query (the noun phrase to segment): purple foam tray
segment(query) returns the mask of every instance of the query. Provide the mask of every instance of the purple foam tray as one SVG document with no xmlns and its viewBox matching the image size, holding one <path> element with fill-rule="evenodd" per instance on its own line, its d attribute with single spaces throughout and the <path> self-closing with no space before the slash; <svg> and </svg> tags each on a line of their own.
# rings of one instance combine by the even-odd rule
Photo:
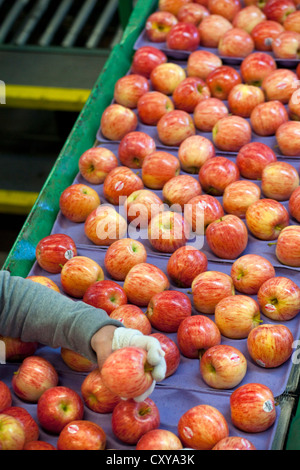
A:
<svg viewBox="0 0 300 470">
<path fill-rule="evenodd" d="M 271 450 L 279 420 L 281 415 L 281 410 L 280 405 L 276 407 L 277 416 L 274 425 L 264 432 L 249 434 L 238 430 L 231 422 L 229 400 L 229 394 L 224 394 L 217 392 L 212 393 L 204 391 L 190 390 L 185 390 L 183 395 L 182 391 L 171 387 L 163 387 L 157 386 L 151 395 L 151 398 L 158 408 L 160 415 L 160 429 L 166 429 L 178 435 L 177 427 L 179 419 L 186 411 L 195 406 L 202 404 L 208 404 L 215 407 L 222 413 L 228 424 L 230 436 L 241 436 L 251 441 L 257 450 Z M 74 372 L 66 368 L 60 356 L 59 351 L 44 347 L 38 350 L 38 354 L 51 362 L 59 373 L 59 383 L 63 386 L 70 387 L 81 395 L 81 385 L 86 375 Z M 112 413 L 102 414 L 94 412 L 85 406 L 83 419 L 92 421 L 101 426 L 106 433 L 107 441 L 106 450 L 135 450 L 135 445 L 129 445 L 122 442 L 113 434 L 111 425 Z M 0 379 L 10 387 L 12 376 L 19 366 L 15 364 L 8 364 L 0 368 Z M 24 402 L 13 393 L 13 401 L 12 406 L 20 406 L 25 408 L 38 423 L 36 404 L 29 404 Z M 40 428 L 40 434 L 39 439 L 50 443 L 55 446 L 57 445 L 58 436 L 51 434 Z"/>
<path fill-rule="evenodd" d="M 191 52 L 189 51 L 183 51 L 175 50 L 168 48 L 166 42 L 156 43 L 153 42 L 148 39 L 145 29 L 144 29 L 139 36 L 134 45 L 134 50 L 137 50 L 142 47 L 146 46 L 150 46 L 159 49 L 163 52 L 169 57 L 178 60 L 186 60 L 189 56 Z M 224 64 L 237 65 L 241 64 L 245 57 L 232 57 L 220 55 L 217 48 L 211 48 L 205 47 L 200 45 L 196 50 L 203 50 L 214 53 L 219 56 Z M 274 53 L 270 51 L 262 51 L 272 56 L 278 65 L 279 67 L 294 68 L 299 63 L 298 59 L 289 59 L 279 58 L 275 57 Z M 256 50 L 255 50 L 252 52 L 261 52 Z"/>
</svg>

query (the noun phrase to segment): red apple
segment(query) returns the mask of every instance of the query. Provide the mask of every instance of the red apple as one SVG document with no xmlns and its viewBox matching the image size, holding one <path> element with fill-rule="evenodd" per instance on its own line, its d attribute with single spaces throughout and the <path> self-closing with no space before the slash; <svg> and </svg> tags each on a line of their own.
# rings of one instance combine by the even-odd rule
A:
<svg viewBox="0 0 300 470">
<path fill-rule="evenodd" d="M 275 276 L 275 269 L 269 260 L 268 260 L 262 256 L 255 254 L 247 254 L 237 259 L 233 264 L 231 270 L 231 275 L 236 290 L 247 295 L 253 295 L 257 294 L 260 287 L 265 281 Z"/>
<path fill-rule="evenodd" d="M 287 121 L 279 126 L 276 132 L 276 138 L 278 146 L 282 154 L 286 156 L 300 156 L 300 122 L 296 121 Z"/>
<path fill-rule="evenodd" d="M 128 196 L 125 202 L 124 206 L 126 213 L 127 219 L 130 224 L 129 231 L 132 226 L 133 229 L 137 227 L 142 228 L 148 227 L 149 222 L 153 216 L 164 210 L 164 205 L 162 199 L 153 191 L 146 189 L 135 191 Z"/>
<path fill-rule="evenodd" d="M 145 26 L 145 30 L 147 38 L 152 42 L 157 43 L 165 42 L 168 33 L 173 26 L 178 23 L 178 18 L 173 14 L 169 12 L 165 11 L 156 11 L 147 18 Z"/>
<path fill-rule="evenodd" d="M 283 68 L 274 71 L 263 80 L 262 85 L 262 89 L 265 94 L 266 100 L 270 101 L 275 100 L 281 101 L 283 104 L 287 104 L 292 96 L 293 92 L 299 88 L 299 81 L 297 76 L 292 70 Z"/>
<path fill-rule="evenodd" d="M 197 26 L 192 23 L 179 22 L 172 27 L 167 36 L 166 40 L 167 48 L 172 50 L 181 51 L 195 51 L 198 47 L 200 43 L 200 34 L 198 30 Z"/>
<path fill-rule="evenodd" d="M 256 86 L 245 84 L 237 84 L 230 92 L 228 98 L 228 102 L 229 110 L 234 114 L 242 117 L 249 118 L 254 108 L 265 101 L 264 94 L 260 88 Z"/>
<path fill-rule="evenodd" d="M 14 392 L 18 397 L 27 402 L 37 403 L 38 400 L 45 390 L 57 386 L 58 382 L 58 374 L 52 364 L 47 360 L 39 356 L 31 356 L 24 359 L 24 360 L 12 378 L 12 387 Z"/>
<path fill-rule="evenodd" d="M 295 167 L 291 164 L 283 161 L 279 161 L 268 164 L 263 170 L 262 175 L 261 188 L 263 193 L 265 197 L 279 201 L 283 201 L 288 200 L 295 189 L 299 186 L 300 182 L 299 174 Z"/>
<path fill-rule="evenodd" d="M 163 63 L 166 63 L 168 59 L 165 53 L 159 49 L 155 47 L 149 46 L 144 46 L 136 50 L 133 56 L 131 68 L 131 72 L 145 76 L 146 78 L 150 78 L 150 74 L 155 67 Z"/>
<path fill-rule="evenodd" d="M 300 39 L 300 33 L 293 31 L 284 31 L 272 41 L 272 50 L 276 58 L 285 59 L 296 59 L 299 57 Z"/>
<path fill-rule="evenodd" d="M 200 36 L 201 46 L 209 48 L 217 48 L 220 40 L 224 35 L 227 31 L 233 28 L 232 23 L 222 16 L 217 14 L 212 14 L 207 17 L 203 19 L 198 27 L 199 33 L 200 31 Z"/>
<path fill-rule="evenodd" d="M 216 256 L 220 258 L 233 260 L 240 256 L 247 246 L 248 242 L 248 231 L 244 222 L 237 215 L 228 214 L 210 224 L 206 231 L 206 238 L 209 248 Z"/>
<path fill-rule="evenodd" d="M 275 21 L 279 23 L 283 24 L 288 15 L 296 11 L 296 6 L 292 0 L 267 0 L 266 4 L 263 9 L 264 12 L 269 20 Z"/>
<path fill-rule="evenodd" d="M 93 362 L 75 351 L 72 350 L 64 347 L 61 347 L 61 357 L 64 362 L 70 369 L 75 371 L 78 372 L 85 372 L 85 373 L 89 372 L 95 368 L 97 364 Z"/>
<path fill-rule="evenodd" d="M 100 205 L 100 198 L 97 192 L 92 188 L 84 184 L 78 184 L 73 184 L 66 188 L 62 193 L 60 197 L 59 202 L 60 209 L 63 215 L 69 220 L 76 223 L 84 222 L 89 214 L 96 208 Z"/>
<path fill-rule="evenodd" d="M 199 235 L 204 235 L 206 230 L 210 223 L 224 216 L 224 211 L 222 206 L 220 202 L 216 197 L 206 194 L 202 194 L 191 199 L 185 209 L 185 218 L 192 228 L 193 232 Z"/>
<path fill-rule="evenodd" d="M 72 451 L 76 450 L 80 451 L 93 450 L 104 450 L 106 446 L 106 434 L 102 427 L 92 421 L 86 420 L 75 420 L 65 426 L 58 437 L 57 444 L 57 450 L 66 450 Z"/>
<path fill-rule="evenodd" d="M 259 324 L 261 320 L 259 306 L 257 302 L 251 297 L 244 295 L 234 295 L 222 299 L 217 305 L 215 311 L 215 321 L 222 335 L 228 338 L 235 339 L 243 339 L 247 337 L 251 330 Z"/>
<path fill-rule="evenodd" d="M 155 126 L 163 115 L 170 111 L 174 111 L 174 106 L 173 102 L 170 97 L 161 92 L 155 91 L 150 91 L 142 96 L 139 100 L 137 105 L 138 115 L 141 122 L 147 125 Z"/>
<path fill-rule="evenodd" d="M 36 247 L 36 258 L 38 263 L 40 267 L 48 272 L 53 273 L 60 273 L 63 265 L 71 258 L 77 255 L 77 250 L 76 245 L 73 239 L 69 236 L 65 234 L 52 234 L 41 239 L 38 243 Z"/>
<path fill-rule="evenodd" d="M 162 189 L 165 183 L 170 179 L 180 173 L 180 163 L 177 157 L 170 153 L 162 150 L 159 150 L 145 158 L 142 168 L 142 179 L 145 186 L 151 189 Z"/>
<path fill-rule="evenodd" d="M 184 68 L 178 64 L 172 62 L 168 62 L 159 65 L 153 69 L 150 76 L 150 80 L 154 91 L 157 91 L 166 95 L 172 95 L 175 89 L 179 84 L 182 81 L 186 78 L 186 73 Z"/>
<path fill-rule="evenodd" d="M 57 386 L 49 389 L 44 392 L 39 399 L 37 405 L 37 414 L 38 420 L 42 428 L 51 433 L 55 434 L 59 434 L 65 426 L 74 420 L 79 420 L 83 418 L 84 410 L 84 405 L 82 399 L 76 391 L 68 387 L 61 386 Z"/>
<path fill-rule="evenodd" d="M 213 450 L 256 450 L 256 448 L 251 441 L 243 437 L 237 436 L 229 436 L 231 437 L 224 438 L 219 441 L 212 449 Z"/>
<path fill-rule="evenodd" d="M 206 350 L 221 343 L 221 334 L 215 322 L 208 317 L 203 315 L 192 315 L 183 320 L 180 324 L 177 333 L 177 342 L 180 352 L 186 357 L 192 359 L 201 359 Z"/>
<path fill-rule="evenodd" d="M 274 396 L 271 390 L 265 385 L 257 383 L 247 383 L 239 387 L 230 395 L 230 411 L 232 424 L 238 429 L 248 433 L 256 433 L 265 431 L 273 425 L 276 419 L 276 412 Z"/>
<path fill-rule="evenodd" d="M 231 389 L 239 385 L 246 375 L 247 369 L 247 361 L 243 353 L 238 349 L 230 345 L 220 344 L 210 348 L 202 355 L 200 362 L 200 371 L 203 381 L 210 387 L 216 389 Z"/>
<path fill-rule="evenodd" d="M 57 284 L 51 279 L 45 276 L 33 275 L 29 276 L 27 276 L 26 279 L 28 279 L 32 281 L 32 282 L 36 282 L 40 284 L 57 292 L 60 292 L 60 290 Z"/>
<path fill-rule="evenodd" d="M 103 193 L 105 198 L 110 204 L 117 205 L 122 204 L 122 201 L 127 197 L 134 191 L 141 189 L 144 187 L 143 183 L 140 177 L 134 172 L 129 168 L 124 166 L 120 166 L 112 170 L 107 176 L 104 182 L 103 187 Z"/>
<path fill-rule="evenodd" d="M 242 177 L 250 179 L 257 180 L 261 179 L 263 168 L 270 163 L 277 161 L 277 158 L 273 150 L 267 145 L 261 142 L 252 142 L 247 144 L 240 149 L 236 158 L 236 162 Z"/>
<path fill-rule="evenodd" d="M 232 28 L 225 33 L 220 40 L 218 46 L 218 51 L 221 56 L 232 57 L 246 57 L 254 51 L 254 42 L 250 34 L 243 29 L 239 28 Z"/>
<path fill-rule="evenodd" d="M 2 411 L 4 410 L 12 405 L 12 395 L 10 389 L 6 383 L 2 381 L 0 381 L 0 413 L 4 412 Z"/>
<path fill-rule="evenodd" d="M 241 76 L 238 70 L 228 65 L 224 65 L 219 67 L 210 73 L 207 77 L 206 82 L 210 90 L 212 97 L 217 98 L 220 100 L 227 100 L 229 93 L 234 86 L 242 82 Z"/>
<path fill-rule="evenodd" d="M 90 214 L 87 219 L 84 226 L 84 231 L 87 238 L 94 244 L 100 246 L 109 246 L 116 241 L 125 237 L 127 233 L 127 222 L 125 218 L 111 206 L 103 204 L 101 205 Z"/>
<path fill-rule="evenodd" d="M 209 159 L 215 156 L 215 149 L 211 141 L 207 138 L 200 135 L 194 135 L 184 140 L 180 145 L 178 151 L 178 157 L 182 170 L 188 173 L 198 173 L 203 164 Z"/>
<path fill-rule="evenodd" d="M 260 288 L 258 294 L 258 300 L 261 310 L 264 315 L 272 320 L 279 321 L 286 321 L 296 317 L 300 310 L 300 289 L 297 284 L 290 279 L 282 276 L 277 276 L 264 282 Z"/>
<path fill-rule="evenodd" d="M 76 298 L 82 298 L 89 286 L 96 282 L 104 279 L 104 274 L 102 268 L 97 262 L 90 258 L 85 256 L 76 256 L 68 261 L 64 266 L 61 272 L 61 282 L 64 292 L 69 295 Z"/>
<path fill-rule="evenodd" d="M 101 373 L 97 367 L 87 375 L 84 379 L 81 385 L 81 394 L 85 405 L 91 410 L 96 413 L 104 414 L 112 412 L 114 408 L 120 400 L 120 398 L 114 394 L 104 385 L 101 377 Z"/>
<path fill-rule="evenodd" d="M 297 89 L 297 90 L 293 92 L 288 103 L 288 112 L 291 120 L 300 121 L 300 88 Z"/>
<path fill-rule="evenodd" d="M 172 432 L 168 430 L 164 429 L 153 429 L 143 434 L 137 443 L 136 448 L 137 451 L 144 450 L 179 450 L 183 448 L 180 439 Z"/>
<path fill-rule="evenodd" d="M 120 321 L 126 328 L 131 328 L 136 329 L 140 331 L 145 335 L 151 334 L 152 330 L 152 326 L 149 320 L 144 312 L 138 306 L 129 304 L 121 305 L 112 311 L 110 315 L 110 318 Z"/>
<path fill-rule="evenodd" d="M 217 98 L 213 97 L 199 103 L 194 110 L 194 114 L 193 115 L 195 127 L 199 130 L 203 132 L 211 132 L 218 121 L 222 118 L 228 116 L 229 112 L 228 108 L 224 102 Z M 201 137 L 200 135 L 196 137 Z"/>
<path fill-rule="evenodd" d="M 223 196 L 223 207 L 226 213 L 231 214 L 237 216 L 241 218 L 245 218 L 246 211 L 250 205 L 260 199 L 261 195 L 261 191 L 260 186 L 251 181 L 243 180 L 239 180 L 228 185 L 225 189 Z"/>
<path fill-rule="evenodd" d="M 204 80 L 198 77 L 186 77 L 175 89 L 172 97 L 174 104 L 175 108 L 185 111 L 188 113 L 193 113 L 195 108 L 197 104 L 206 99 L 210 97 L 210 91 Z"/>
<path fill-rule="evenodd" d="M 290 225 L 282 230 L 278 238 L 275 251 L 277 259 L 284 265 L 296 267 L 300 267 L 300 252 L 299 248 L 300 234 L 300 227 L 297 225 Z"/>
<path fill-rule="evenodd" d="M 163 292 L 155 294 L 150 301 L 147 308 L 146 315 L 153 327 L 161 332 L 172 333 L 177 332 L 179 326 L 182 320 L 192 315 L 192 308 L 190 299 L 185 293 L 174 290 L 167 290 Z"/>
<path fill-rule="evenodd" d="M 298 188 L 294 190 L 289 200 L 288 207 L 290 215 L 298 222 L 300 222 L 300 188 Z"/>
<path fill-rule="evenodd" d="M 266 368 L 271 368 L 278 367 L 287 361 L 290 357 L 292 355 L 294 338 L 289 328 L 282 324 L 264 324 L 256 327 L 249 334 L 247 340 L 247 349 L 253 361 L 261 367 Z"/>
<path fill-rule="evenodd" d="M 254 203 L 247 209 L 246 216 L 246 222 L 249 230 L 255 237 L 261 240 L 276 240 L 283 228 L 289 225 L 289 215 L 284 205 L 277 201 L 264 198 Z"/>
<path fill-rule="evenodd" d="M 240 71 L 242 78 L 244 82 L 250 85 L 257 86 L 261 86 L 264 79 L 266 77 L 272 72 L 277 69 L 277 64 L 275 60 L 271 55 L 264 52 L 253 52 L 245 58 L 243 60 L 240 67 Z"/>
<path fill-rule="evenodd" d="M 123 238 L 125 239 L 118 240 L 108 247 L 105 255 L 104 262 L 105 268 L 110 276 L 115 280 L 120 281 L 124 281 L 128 273 L 133 266 L 142 262 L 146 262 L 147 258 L 147 253 L 145 248 L 143 244 L 139 241 L 128 238 Z"/>
<path fill-rule="evenodd" d="M 179 366 L 181 358 L 179 349 L 175 342 L 168 336 L 160 332 L 150 334 L 158 340 L 164 353 L 165 353 L 166 371 L 165 378 L 169 377 L 175 373 Z"/>
<path fill-rule="evenodd" d="M 138 100 L 144 93 L 148 92 L 150 88 L 148 80 L 143 75 L 135 74 L 131 73 L 122 77 L 118 79 L 114 87 L 114 98 L 115 102 L 125 107 L 130 108 L 136 108 Z"/>
<path fill-rule="evenodd" d="M 154 139 L 149 135 L 143 132 L 138 131 L 134 131 L 129 133 L 124 136 L 119 145 L 118 152 L 119 159 L 122 165 L 132 168 L 136 169 L 141 167 L 146 156 L 156 151 L 156 145 Z"/>
<path fill-rule="evenodd" d="M 294 31 L 300 33 L 300 15 L 299 11 L 297 11 L 290 13 L 285 19 L 283 25 L 284 29 L 287 31 Z"/>
<path fill-rule="evenodd" d="M 44 441 L 39 440 L 37 441 L 31 441 L 25 444 L 23 448 L 23 450 L 34 451 L 40 451 L 57 450 L 55 446 L 49 443 Z"/>
<path fill-rule="evenodd" d="M 101 377 L 104 384 L 111 392 L 120 397 L 127 399 L 139 396 L 145 392 L 151 385 L 153 381 L 151 373 L 153 367 L 148 364 L 147 359 L 147 351 L 143 349 L 134 347 L 124 347 L 124 348 L 116 350 L 106 359 L 101 370 Z M 130 377 L 130 381 L 128 381 L 128 377 Z"/>
<path fill-rule="evenodd" d="M 188 77 L 197 77 L 203 79 L 201 80 L 206 80 L 207 76 L 213 71 L 222 65 L 222 61 L 217 55 L 212 52 L 205 50 L 196 50 L 189 54 L 187 61 L 187 73 Z M 189 4 L 192 6 L 197 4 Z"/>
<path fill-rule="evenodd" d="M 0 450 L 6 450 L 10 451 L 15 450 L 23 450 L 25 442 L 25 432 L 24 427 L 21 422 L 12 416 L 4 414 L 0 414 Z"/>
<path fill-rule="evenodd" d="M 231 23 L 237 14 L 242 8 L 242 6 L 240 0 L 208 0 L 208 8 L 211 14 L 215 14 L 220 15 L 230 21 Z"/>
<path fill-rule="evenodd" d="M 178 423 L 178 433 L 181 441 L 185 447 L 200 450 L 210 450 L 222 439 L 229 436 L 229 430 L 227 422 L 222 413 L 216 408 L 212 406 L 204 404 L 202 404 L 191 408 L 183 414 L 181 416 Z"/>
<path fill-rule="evenodd" d="M 229 115 L 219 120 L 214 127 L 212 133 L 214 143 L 217 148 L 222 151 L 229 152 L 237 152 L 246 144 L 250 143 L 252 136 L 251 127 L 249 123 L 245 118 L 238 116 L 233 115 Z"/>
<path fill-rule="evenodd" d="M 174 284 L 179 287 L 188 288 L 192 286 L 192 282 L 197 275 L 207 270 L 208 263 L 207 256 L 196 248 L 192 246 L 187 245 L 177 249 L 170 257 L 167 264 L 167 273 L 169 277 Z"/>
<path fill-rule="evenodd" d="M 101 280 L 96 282 L 89 286 L 85 293 L 82 301 L 99 309 L 103 309 L 108 315 L 116 308 L 127 303 L 127 297 L 123 287 L 114 281 L 108 280 Z"/>
<path fill-rule="evenodd" d="M 235 290 L 232 278 L 225 273 L 216 271 L 209 270 L 196 276 L 192 283 L 192 288 L 193 304 L 197 311 L 207 314 L 214 314 L 216 306 L 223 298 L 235 295 Z"/>
<path fill-rule="evenodd" d="M 262 136 L 270 136 L 275 134 L 280 125 L 286 122 L 289 118 L 288 113 L 284 105 L 278 100 L 272 100 L 270 101 L 261 103 L 256 106 L 253 110 L 250 116 L 250 121 L 252 129 L 257 135 Z"/>
<path fill-rule="evenodd" d="M 33 355 L 36 351 L 38 347 L 39 343 L 37 342 L 25 342 L 19 338 L 15 338 L 7 336 L 0 335 L 0 341 L 4 343 L 5 351 L 5 358 L 7 362 L 22 362 L 25 358 Z"/>
<path fill-rule="evenodd" d="M 255 45 L 255 49 L 258 51 L 272 51 L 272 42 L 280 33 L 284 31 L 283 26 L 277 22 L 270 20 L 264 20 L 256 25 L 252 30 L 251 35 Z"/>
<path fill-rule="evenodd" d="M 190 227 L 184 217 L 179 213 L 174 212 L 170 210 L 171 211 L 165 211 L 158 214 L 151 219 L 148 229 L 148 238 L 151 245 L 157 251 L 165 253 L 172 253 L 177 249 L 187 243 L 190 235 Z"/>
<path fill-rule="evenodd" d="M 127 107 L 121 105 L 117 103 L 113 103 L 106 108 L 103 113 L 101 117 L 100 125 L 103 136 L 107 139 L 111 141 L 119 141 L 129 132 L 136 130 L 138 123 L 137 117 L 133 110 Z"/>
<path fill-rule="evenodd" d="M 170 284 L 168 279 L 164 272 L 159 268 L 149 263 L 139 263 L 130 270 L 125 279 L 123 286 L 129 302 L 140 307 L 146 307 L 150 301 L 151 298 L 157 293 L 169 289 Z"/>
<path fill-rule="evenodd" d="M 185 205 L 188 204 L 189 200 L 196 196 L 200 195 L 202 191 L 200 184 L 197 178 L 196 178 L 191 175 L 186 175 L 182 174 L 172 178 L 167 182 L 165 184 L 162 191 L 162 195 L 164 203 L 165 203 L 173 208 L 173 210 L 184 210 Z"/>
<path fill-rule="evenodd" d="M 192 117 L 186 111 L 176 110 L 172 111 L 162 116 L 157 125 L 158 137 L 161 143 L 167 146 L 173 146 L 177 147 L 187 138 L 191 136 L 196 134 L 195 126 Z"/>
<path fill-rule="evenodd" d="M 193 0 L 159 0 L 158 5 L 159 12 L 160 11 L 166 11 L 170 12 L 176 16 L 177 16 L 178 13 L 181 7 L 191 2 Z"/>
<path fill-rule="evenodd" d="M 105 178 L 109 172 L 113 169 L 119 165 L 118 160 L 115 154 L 110 150 L 106 148 L 102 147 L 93 147 L 85 152 L 80 156 L 79 163 L 79 169 L 80 173 L 84 179 L 88 182 L 92 184 L 102 184 Z"/>
<path fill-rule="evenodd" d="M 223 194 L 226 187 L 233 182 L 239 180 L 240 174 L 237 166 L 234 161 L 228 160 L 230 159 L 226 157 L 218 156 L 208 160 L 208 161 L 201 166 L 199 173 L 199 180 L 202 188 L 205 192 L 214 196 L 220 196 Z"/>
<path fill-rule="evenodd" d="M 232 21 L 234 28 L 238 28 L 243 29 L 250 34 L 255 26 L 266 19 L 266 16 L 262 10 L 258 6 L 254 5 L 250 5 L 243 8 L 238 12 L 237 12 Z"/>
<path fill-rule="evenodd" d="M 209 16 L 210 14 L 209 10 L 203 5 L 202 5 L 195 3 L 187 3 L 180 8 L 177 15 L 178 22 L 192 23 L 196 26 L 198 26 L 204 18 Z"/>
<path fill-rule="evenodd" d="M 154 401 L 148 398 L 141 402 L 138 403 L 133 400 L 129 400 L 123 401 L 116 405 L 112 413 L 112 430 L 115 436 L 121 441 L 129 445 L 137 444 L 140 438 L 147 432 L 153 429 L 158 429 L 160 422 L 160 414 L 157 406 Z"/>
</svg>

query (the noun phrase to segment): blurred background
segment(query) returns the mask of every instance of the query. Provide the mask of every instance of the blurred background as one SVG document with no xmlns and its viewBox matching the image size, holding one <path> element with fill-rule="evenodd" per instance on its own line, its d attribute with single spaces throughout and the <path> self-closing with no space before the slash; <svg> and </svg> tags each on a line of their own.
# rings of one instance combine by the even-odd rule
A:
<svg viewBox="0 0 300 470">
<path fill-rule="evenodd" d="M 51 0 L 0 0 L 0 81 L 5 83 L 6 103 L 0 105 L 0 265 L 4 262 L 65 142 L 83 106 L 113 47 L 120 41 L 135 2 L 131 0 Z"/>
</svg>

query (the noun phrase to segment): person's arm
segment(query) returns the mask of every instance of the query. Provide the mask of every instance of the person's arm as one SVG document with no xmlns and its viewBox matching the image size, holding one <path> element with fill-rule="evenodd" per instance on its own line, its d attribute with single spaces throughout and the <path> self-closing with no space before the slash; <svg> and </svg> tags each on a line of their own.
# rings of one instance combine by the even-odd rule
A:
<svg viewBox="0 0 300 470">
<path fill-rule="evenodd" d="M 8 271 L 0 271 L 0 335 L 14 337 L 28 342 L 35 341 L 54 348 L 63 347 L 73 350 L 93 361 L 103 361 L 111 351 L 111 345 L 112 337 L 116 327 L 124 326 L 119 322 L 109 318 L 106 312 L 88 305 L 81 301 L 74 301 L 62 294 L 54 291 L 33 281 L 10 275 Z"/>
</svg>

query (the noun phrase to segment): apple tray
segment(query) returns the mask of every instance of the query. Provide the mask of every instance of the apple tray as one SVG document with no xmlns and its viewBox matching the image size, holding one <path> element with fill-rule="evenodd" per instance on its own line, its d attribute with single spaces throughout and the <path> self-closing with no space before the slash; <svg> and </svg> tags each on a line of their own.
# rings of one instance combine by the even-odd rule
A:
<svg viewBox="0 0 300 470">
<path fill-rule="evenodd" d="M 162 149 L 166 151 L 173 149 L 178 149 L 178 147 L 166 145 L 160 141 L 157 130 L 157 127 L 145 124 L 139 119 L 137 108 L 131 110 L 136 114 L 138 123 L 137 126 L 136 131 L 143 132 L 149 135 L 154 139 L 157 149 Z M 252 129 L 251 142 L 258 142 L 263 143 L 272 149 L 278 158 L 291 159 L 300 159 L 300 154 L 289 158 L 280 152 L 275 135 L 267 136 L 259 136 Z M 114 143 L 118 143 L 121 141 L 111 141 L 104 136 L 101 130 L 101 126 L 100 124 L 96 137 L 98 144 L 108 143 L 106 144 Z M 212 132 L 203 132 L 197 129 L 196 130 L 196 134 L 204 137 L 213 142 Z M 187 64 L 186 60 L 175 60 L 171 62 L 178 64 L 185 70 L 187 69 Z M 235 156 L 236 152 L 226 152 L 216 147 L 216 153 L 221 155 L 225 154 Z M 149 86 L 151 91 L 153 91 L 152 86 L 149 79 Z M 233 65 L 239 72 L 239 67 L 235 64 Z M 224 104 L 228 107 L 228 103 L 225 99 Z M 246 120 L 250 123 L 250 119 L 246 117 Z M 193 115 L 191 112 L 190 115 L 193 119 Z M 294 65 L 292 69 L 295 73 Z M 113 99 L 111 103 L 116 103 Z M 172 101 L 172 96 L 169 97 Z M 129 74 L 130 70 L 126 73 Z M 287 105 L 285 105 L 286 109 Z"/>
<path fill-rule="evenodd" d="M 136 41 L 134 45 L 134 50 L 141 48 L 139 47 L 150 46 L 159 49 L 163 52 L 169 57 L 176 60 L 187 60 L 191 52 L 183 50 L 175 50 L 168 48 L 166 42 L 156 43 L 153 42 L 148 39 L 145 29 L 144 29 L 139 36 Z M 217 55 L 221 58 L 224 65 L 239 65 L 244 59 L 244 57 L 232 57 L 220 55 L 217 48 L 211 48 L 205 47 L 200 45 L 196 50 L 202 50 L 207 51 L 213 53 Z M 300 61 L 297 59 L 289 59 L 279 58 L 275 57 L 274 53 L 270 51 L 263 51 L 273 57 L 279 67 L 286 68 L 295 68 Z M 261 52 L 255 49 L 253 52 Z"/>
</svg>

